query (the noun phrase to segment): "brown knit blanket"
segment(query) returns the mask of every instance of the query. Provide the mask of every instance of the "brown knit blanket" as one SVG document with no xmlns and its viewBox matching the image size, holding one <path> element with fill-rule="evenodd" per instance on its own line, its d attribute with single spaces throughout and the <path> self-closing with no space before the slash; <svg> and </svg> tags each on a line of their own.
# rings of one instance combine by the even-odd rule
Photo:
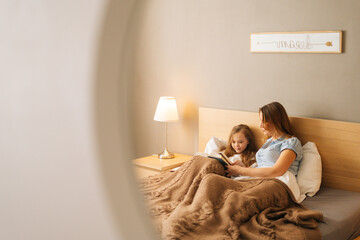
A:
<svg viewBox="0 0 360 240">
<path fill-rule="evenodd" d="M 215 160 L 210 158 L 195 156 L 177 171 L 149 177 L 141 180 L 141 187 L 158 230 L 163 239 L 270 239 L 321 239 L 321 234 L 317 227 L 317 222 L 322 220 L 322 214 L 308 209 L 296 203 L 290 190 L 284 183 L 274 178 L 270 178 L 236 181 L 225 177 L 222 165 Z"/>
</svg>

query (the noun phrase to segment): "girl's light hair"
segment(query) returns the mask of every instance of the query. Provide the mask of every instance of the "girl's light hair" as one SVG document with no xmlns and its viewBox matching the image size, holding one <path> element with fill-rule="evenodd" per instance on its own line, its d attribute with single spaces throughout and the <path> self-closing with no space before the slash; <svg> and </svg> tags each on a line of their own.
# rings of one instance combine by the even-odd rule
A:
<svg viewBox="0 0 360 240">
<path fill-rule="evenodd" d="M 239 133 L 239 132 L 243 133 L 245 137 L 248 141 L 248 144 L 245 150 L 241 153 L 240 154 L 242 160 L 245 166 L 248 167 L 252 165 L 255 161 L 254 157 L 257 150 L 252 132 L 248 126 L 244 124 L 240 124 L 233 127 L 229 136 L 228 142 L 224 152 L 227 157 L 230 157 L 236 154 L 236 152 L 233 148 L 231 144 L 232 144 L 234 134 Z"/>
<path fill-rule="evenodd" d="M 288 135 L 288 137 L 291 137 L 295 135 L 293 130 L 289 119 L 287 113 L 285 109 L 280 103 L 276 102 L 273 102 L 266 105 L 265 105 L 259 109 L 259 114 L 261 111 L 262 115 L 262 120 L 264 125 L 266 126 L 266 123 L 272 123 L 274 126 L 276 131 L 284 133 Z"/>
</svg>

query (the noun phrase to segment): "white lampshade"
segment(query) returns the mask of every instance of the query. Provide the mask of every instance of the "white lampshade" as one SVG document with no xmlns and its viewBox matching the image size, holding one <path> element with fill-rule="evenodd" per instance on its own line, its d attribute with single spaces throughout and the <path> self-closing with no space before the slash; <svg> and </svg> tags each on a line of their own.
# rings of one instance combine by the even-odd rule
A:
<svg viewBox="0 0 360 240">
<path fill-rule="evenodd" d="M 156 121 L 165 122 L 170 122 L 179 120 L 177 108 L 176 101 L 174 97 L 160 97 L 156 110 L 154 117 L 155 122 Z"/>
</svg>

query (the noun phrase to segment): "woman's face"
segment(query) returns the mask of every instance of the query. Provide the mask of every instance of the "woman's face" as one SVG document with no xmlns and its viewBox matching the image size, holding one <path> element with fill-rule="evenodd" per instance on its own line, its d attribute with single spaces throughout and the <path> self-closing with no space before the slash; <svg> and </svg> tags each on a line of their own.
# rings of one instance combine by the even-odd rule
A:
<svg viewBox="0 0 360 240">
<path fill-rule="evenodd" d="M 242 153 L 246 148 L 249 142 L 248 141 L 244 134 L 242 132 L 238 132 L 233 135 L 231 145 L 232 147 L 235 151 L 238 154 Z"/>
<path fill-rule="evenodd" d="M 273 135 L 275 127 L 274 129 L 274 127 L 272 123 L 270 122 L 264 122 L 263 117 L 263 115 L 261 111 L 260 111 L 259 115 L 260 123 L 260 128 L 267 137 L 271 137 Z"/>
</svg>

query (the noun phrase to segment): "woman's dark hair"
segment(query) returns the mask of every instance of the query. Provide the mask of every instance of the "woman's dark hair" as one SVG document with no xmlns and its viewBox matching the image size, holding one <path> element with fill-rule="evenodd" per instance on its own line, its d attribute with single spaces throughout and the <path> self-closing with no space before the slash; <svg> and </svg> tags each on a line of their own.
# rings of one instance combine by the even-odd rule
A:
<svg viewBox="0 0 360 240">
<path fill-rule="evenodd" d="M 264 124 L 268 123 L 269 122 L 273 124 L 276 130 L 285 133 L 289 136 L 294 136 L 294 132 L 292 128 L 291 124 L 286 111 L 285 109 L 280 103 L 276 102 L 272 102 L 260 108 L 259 110 L 262 114 L 262 120 Z"/>
</svg>

